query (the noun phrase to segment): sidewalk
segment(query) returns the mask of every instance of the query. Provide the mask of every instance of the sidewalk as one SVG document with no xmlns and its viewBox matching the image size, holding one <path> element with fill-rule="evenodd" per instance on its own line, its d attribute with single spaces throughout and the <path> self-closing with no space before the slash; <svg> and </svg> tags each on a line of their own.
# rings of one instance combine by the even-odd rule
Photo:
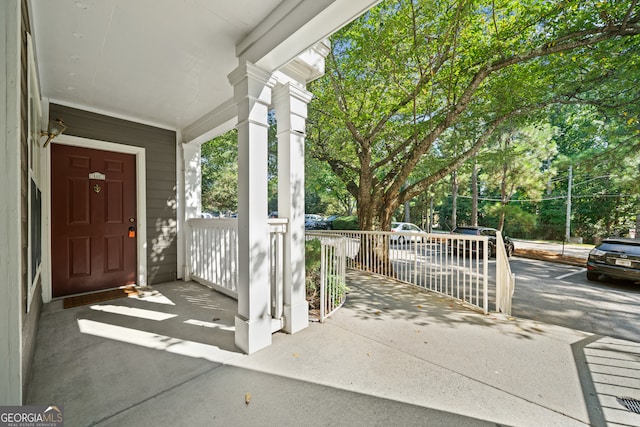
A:
<svg viewBox="0 0 640 427">
<path fill-rule="evenodd" d="M 585 266 L 590 251 L 595 246 L 591 245 L 586 245 L 566 244 L 549 242 L 512 239 L 515 245 L 515 255 L 520 257 L 536 259 L 553 262 L 577 266 Z"/>
<path fill-rule="evenodd" d="M 640 416 L 625 409 L 615 398 L 628 397 L 640 400 L 640 343 L 614 339 L 532 321 L 473 311 L 450 299 L 360 273 L 350 275 L 348 303 L 323 324 L 314 323 L 296 335 L 274 334 L 273 345 L 250 356 L 240 354 L 232 345 L 234 301 L 192 283 L 177 282 L 154 286 L 155 294 L 140 298 L 127 298 L 91 307 L 87 306 L 64 310 L 55 302 L 46 306 L 42 317 L 27 405 L 63 404 L 66 426 L 103 425 L 222 425 L 226 426 L 339 425 L 365 426 L 392 425 L 474 426 L 478 425 L 549 426 L 617 425 L 640 426 Z"/>
</svg>

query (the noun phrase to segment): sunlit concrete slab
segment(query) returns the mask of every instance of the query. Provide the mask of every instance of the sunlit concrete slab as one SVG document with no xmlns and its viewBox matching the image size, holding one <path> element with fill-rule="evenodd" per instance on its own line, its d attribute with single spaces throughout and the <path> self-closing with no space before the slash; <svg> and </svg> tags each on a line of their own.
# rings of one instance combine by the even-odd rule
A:
<svg viewBox="0 0 640 427">
<path fill-rule="evenodd" d="M 445 297 L 367 275 L 350 275 L 348 303 L 323 324 L 317 323 L 293 335 L 275 333 L 273 345 L 247 357 L 234 347 L 233 329 L 236 301 L 194 283 L 176 282 L 153 286 L 154 299 L 163 298 L 163 305 L 138 297 L 64 310 L 58 300 L 44 307 L 27 403 L 64 405 L 66 425 L 449 425 L 453 426 L 500 425 L 531 426 L 548 425 L 579 426 L 618 423 L 637 426 L 640 415 L 629 412 L 615 398 L 621 396 L 640 398 L 636 382 L 640 379 L 640 344 L 586 333 L 548 324 L 493 314 L 485 315 Z"/>
</svg>

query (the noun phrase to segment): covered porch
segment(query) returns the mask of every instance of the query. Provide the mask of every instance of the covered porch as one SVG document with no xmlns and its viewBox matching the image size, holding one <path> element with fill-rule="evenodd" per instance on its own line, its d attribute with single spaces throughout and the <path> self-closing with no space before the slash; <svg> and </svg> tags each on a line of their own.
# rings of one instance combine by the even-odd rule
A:
<svg viewBox="0 0 640 427">
<path fill-rule="evenodd" d="M 617 395 L 633 392 L 619 379 L 636 371 L 633 359 L 640 353 L 637 344 L 551 325 L 497 314 L 486 315 L 455 300 L 380 277 L 360 272 L 348 276 L 350 292 L 346 305 L 325 323 L 314 323 L 295 335 L 275 333 L 270 347 L 251 355 L 243 354 L 234 344 L 236 301 L 193 282 L 173 282 L 156 285 L 145 295 L 63 310 L 59 300 L 45 306 L 38 335 L 34 365 L 25 404 L 62 403 L 67 425 L 252 425 L 257 422 L 267 425 L 440 425 L 463 426 L 516 425 L 520 426 L 634 424 L 636 415 L 619 406 L 610 390 L 615 386 Z"/>
<path fill-rule="evenodd" d="M 207 0 L 172 2 L 112 0 L 54 1 L 7 0 L 0 7 L 0 45 L 6 68 L 1 80 L 0 130 L 5 142 L 0 162 L 0 196 L 5 202 L 0 209 L 0 227 L 5 243 L 0 250 L 0 313 L 0 357 L 7 365 L 0 373 L 0 403 L 20 404 L 24 399 L 37 333 L 50 320 L 40 313 L 67 293 L 56 288 L 57 274 L 89 277 L 78 292 L 92 291 L 96 270 L 119 270 L 123 258 L 129 263 L 121 282 L 99 284 L 101 289 L 129 284 L 144 286 L 189 279 L 193 268 L 187 253 L 189 220 L 200 217 L 199 148 L 202 143 L 235 127 L 238 131 L 239 163 L 239 199 L 237 229 L 237 304 L 233 322 L 235 347 L 249 354 L 271 345 L 274 322 L 270 307 L 269 225 L 267 221 L 267 113 L 274 109 L 278 124 L 279 210 L 288 230 L 283 234 L 282 313 L 278 317 L 282 330 L 292 334 L 308 326 L 308 312 L 304 294 L 304 150 L 306 107 L 312 96 L 305 84 L 323 74 L 329 36 L 376 4 L 380 0 L 262 1 L 223 2 Z M 114 215 L 123 228 L 114 235 L 99 235 L 95 246 L 114 259 L 96 262 L 90 237 L 54 233 L 54 211 L 70 223 L 90 224 L 83 209 L 70 208 L 67 199 L 52 196 L 53 177 L 66 163 L 52 160 L 54 147 L 74 147 L 69 158 L 80 158 L 79 150 L 93 150 L 90 158 L 105 159 L 100 153 L 117 153 L 132 159 L 133 178 L 117 183 L 136 202 L 131 212 Z M 104 169 L 82 159 L 72 165 L 85 167 L 74 188 L 88 200 L 114 181 Z M 53 262 L 53 256 L 68 249 L 70 261 Z M 67 126 L 59 136 L 50 122 L 59 120 Z"/>
</svg>

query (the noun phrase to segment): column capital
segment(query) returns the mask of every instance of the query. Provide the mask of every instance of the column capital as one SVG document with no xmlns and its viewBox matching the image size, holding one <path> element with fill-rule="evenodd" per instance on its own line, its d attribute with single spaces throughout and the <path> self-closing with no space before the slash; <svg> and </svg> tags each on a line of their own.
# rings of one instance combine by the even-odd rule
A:
<svg viewBox="0 0 640 427">
<path fill-rule="evenodd" d="M 267 82 L 272 74 L 250 62 L 246 61 L 239 64 L 232 72 L 228 74 L 228 79 L 231 84 L 235 85 L 241 81 L 244 78 L 248 76 L 259 80 L 261 79 Z"/>
<path fill-rule="evenodd" d="M 260 125 L 264 127 L 268 127 L 267 113 L 271 102 L 272 89 L 276 83 L 275 77 L 271 74 L 249 62 L 244 62 L 229 75 L 229 81 L 234 85 L 234 102 L 237 107 L 238 126 L 246 121 L 252 122 Z"/>
<path fill-rule="evenodd" d="M 292 97 L 299 101 L 303 102 L 304 104 L 308 104 L 313 98 L 313 93 L 309 92 L 305 88 L 287 81 L 286 83 L 280 83 L 275 86 L 273 90 L 273 100 L 276 104 L 284 100 L 289 100 L 286 98 Z"/>
</svg>

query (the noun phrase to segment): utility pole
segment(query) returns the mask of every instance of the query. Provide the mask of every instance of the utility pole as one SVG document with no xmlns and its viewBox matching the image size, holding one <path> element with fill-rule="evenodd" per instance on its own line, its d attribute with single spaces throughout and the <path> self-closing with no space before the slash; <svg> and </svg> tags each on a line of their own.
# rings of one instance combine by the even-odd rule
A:
<svg viewBox="0 0 640 427">
<path fill-rule="evenodd" d="M 571 213 L 571 203 L 572 181 L 572 166 L 569 166 L 568 188 L 567 193 L 567 205 L 566 220 L 565 237 L 565 241 L 570 242 Z"/>
</svg>

